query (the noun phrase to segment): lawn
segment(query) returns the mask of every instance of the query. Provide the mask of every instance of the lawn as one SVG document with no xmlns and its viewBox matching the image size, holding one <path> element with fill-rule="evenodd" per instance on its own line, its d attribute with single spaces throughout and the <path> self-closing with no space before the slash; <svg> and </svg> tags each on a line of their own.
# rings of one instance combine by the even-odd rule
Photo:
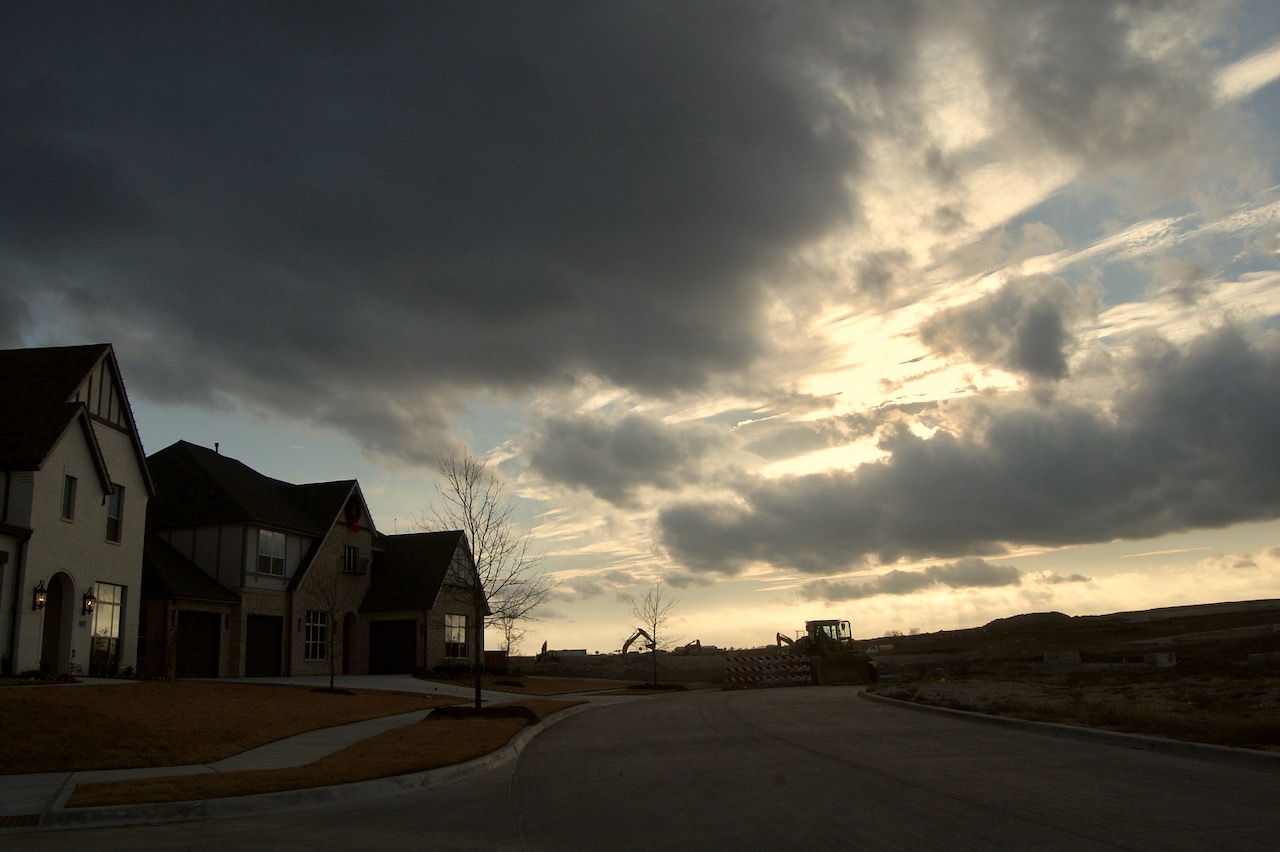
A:
<svg viewBox="0 0 1280 852">
<path fill-rule="evenodd" d="M 79 807 L 200 800 L 231 796 L 240 796 L 342 784 L 415 773 L 472 760 L 499 749 L 531 721 L 518 716 L 483 716 L 467 718 L 425 719 L 418 723 L 381 734 L 305 766 L 286 769 L 157 777 L 125 781 L 78 784 L 67 806 Z M 577 702 L 531 699 L 517 703 L 539 719 L 570 706 Z"/>
<path fill-rule="evenodd" d="M 283 738 L 316 729 L 455 703 L 459 699 L 400 692 L 357 691 L 350 695 L 319 692 L 305 687 L 184 681 L 154 681 L 113 685 L 0 686 L 0 714 L 8 743 L 0 759 L 0 774 L 187 765 L 213 762 Z"/>
<path fill-rule="evenodd" d="M 286 737 L 326 727 L 460 703 L 460 699 L 403 692 L 358 690 L 343 694 L 297 686 L 189 681 L 98 685 L 0 686 L 0 715 L 11 744 L 0 760 L 0 774 L 197 765 L 210 763 Z M 332 785 L 414 773 L 467 761 L 501 748 L 524 726 L 575 703 L 533 697 L 513 704 L 524 716 L 483 715 L 472 718 L 431 719 L 384 733 L 303 767 L 230 773 L 204 773 L 77 785 L 69 807 L 194 800 Z M 545 681 L 528 690 L 578 691 L 583 683 Z"/>
</svg>

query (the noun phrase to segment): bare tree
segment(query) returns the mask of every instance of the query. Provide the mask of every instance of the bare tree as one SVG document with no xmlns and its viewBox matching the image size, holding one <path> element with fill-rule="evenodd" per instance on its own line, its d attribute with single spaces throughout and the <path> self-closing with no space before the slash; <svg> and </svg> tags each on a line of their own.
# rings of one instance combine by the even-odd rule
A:
<svg viewBox="0 0 1280 852">
<path fill-rule="evenodd" d="M 343 623 L 346 612 L 355 608 L 359 603 L 363 589 L 358 577 L 341 572 L 336 572 L 331 575 L 315 579 L 308 584 L 308 591 L 315 608 L 324 613 L 326 618 L 326 656 L 329 663 L 329 689 L 334 690 L 338 656 L 342 651 L 346 638 L 343 632 Z"/>
<path fill-rule="evenodd" d="M 508 657 L 514 655 L 527 632 L 520 626 L 520 620 L 507 616 L 502 616 L 497 619 L 497 626 L 502 635 L 504 649 Z"/>
<path fill-rule="evenodd" d="M 661 583 L 657 583 L 640 598 L 631 597 L 629 604 L 630 615 L 648 632 L 652 647 L 653 671 L 653 686 L 658 686 L 658 650 L 671 642 L 666 632 L 671 619 L 671 611 L 679 602 L 678 598 L 670 595 L 664 588 Z"/>
<path fill-rule="evenodd" d="M 515 506 L 506 491 L 505 482 L 489 468 L 487 462 L 465 451 L 461 456 L 441 456 L 437 463 L 443 482 L 437 487 L 438 499 L 420 526 L 427 530 L 462 530 L 466 534 L 479 580 L 476 590 L 477 612 L 473 662 L 476 706 L 481 704 L 480 672 L 483 667 L 483 632 L 485 624 L 500 625 L 535 620 L 534 610 L 549 598 L 556 585 L 543 569 L 543 554 L 531 552 L 529 533 L 518 529 L 514 519 Z M 482 616 L 487 602 L 488 616 Z"/>
</svg>

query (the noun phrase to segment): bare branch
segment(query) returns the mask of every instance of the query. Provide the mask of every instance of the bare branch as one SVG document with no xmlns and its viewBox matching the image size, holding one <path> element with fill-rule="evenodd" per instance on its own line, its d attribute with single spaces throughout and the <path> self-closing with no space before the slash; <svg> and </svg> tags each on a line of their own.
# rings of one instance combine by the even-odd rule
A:
<svg viewBox="0 0 1280 852">
<path fill-rule="evenodd" d="M 485 461 L 469 453 L 458 456 L 441 456 L 438 461 L 442 482 L 437 489 L 437 499 L 429 515 L 419 526 L 426 530 L 463 530 L 467 536 L 473 560 L 491 612 L 486 623 L 500 626 L 505 622 L 537 620 L 534 610 L 547 600 L 556 585 L 543 568 L 544 555 L 531 552 L 529 535 L 517 529 L 514 519 L 515 506 L 506 492 L 505 482 L 493 472 Z"/>
<path fill-rule="evenodd" d="M 671 620 L 671 612 L 678 603 L 678 598 L 671 596 L 659 582 L 639 598 L 632 597 L 629 602 L 629 611 L 632 618 L 636 619 L 648 633 L 653 644 L 652 656 L 653 662 L 653 685 L 658 686 L 658 650 L 671 643 L 666 630 Z"/>
</svg>

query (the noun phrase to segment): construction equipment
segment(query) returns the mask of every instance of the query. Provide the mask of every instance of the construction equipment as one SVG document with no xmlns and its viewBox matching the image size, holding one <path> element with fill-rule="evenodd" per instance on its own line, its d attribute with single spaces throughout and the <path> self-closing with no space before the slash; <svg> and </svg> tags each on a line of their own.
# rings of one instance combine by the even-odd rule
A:
<svg viewBox="0 0 1280 852">
<path fill-rule="evenodd" d="M 805 622 L 805 635 L 794 640 L 781 633 L 777 634 L 778 647 L 790 646 L 793 653 L 811 656 L 828 656 L 834 653 L 849 652 L 853 650 L 853 640 L 849 620 L 815 620 Z"/>
<path fill-rule="evenodd" d="M 641 628 L 637 628 L 631 637 L 627 639 L 622 648 L 621 654 L 625 656 L 631 646 L 637 639 L 644 638 L 646 641 L 644 647 L 652 651 L 656 646 L 655 642 L 648 632 Z"/>
<path fill-rule="evenodd" d="M 695 656 L 703 653 L 703 646 L 698 638 L 684 645 L 676 648 L 672 652 L 672 656 Z M 708 646 L 713 648 L 715 646 Z"/>
<path fill-rule="evenodd" d="M 805 623 L 805 635 L 794 640 L 782 633 L 776 633 L 778 648 L 786 646 L 792 655 L 807 656 L 812 659 L 814 679 L 817 683 L 845 681 L 878 680 L 879 665 L 865 654 L 855 650 L 850 624 L 848 620 L 812 620 Z"/>
</svg>

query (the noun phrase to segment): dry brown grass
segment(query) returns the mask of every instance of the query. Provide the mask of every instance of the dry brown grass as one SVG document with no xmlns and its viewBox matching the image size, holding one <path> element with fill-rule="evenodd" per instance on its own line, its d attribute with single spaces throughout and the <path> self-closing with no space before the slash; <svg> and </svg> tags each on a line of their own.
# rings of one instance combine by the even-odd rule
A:
<svg viewBox="0 0 1280 852">
<path fill-rule="evenodd" d="M 7 774 L 183 765 L 210 763 L 274 741 L 316 729 L 455 703 L 457 699 L 408 693 L 361 691 L 348 695 L 317 692 L 306 687 L 181 681 L 157 681 L 112 685 L 17 686 L 0 688 L 0 719 L 4 720 L 6 747 L 0 759 L 0 773 Z"/>
<path fill-rule="evenodd" d="M 1197 672 L 1153 671 L 1142 669 L 1080 668 L 1021 677 L 1011 671 L 973 672 L 964 677 L 905 679 L 880 685 L 874 689 L 885 696 L 973 712 L 1088 727 L 1218 745 L 1280 751 L 1280 679 L 1245 671 L 1206 677 Z"/>
<path fill-rule="evenodd" d="M 528 723 L 524 718 L 477 717 L 461 719 L 425 720 L 414 725 L 386 732 L 303 767 L 218 774 L 208 773 L 77 785 L 67 806 L 79 807 L 200 800 L 320 787 L 416 773 L 471 760 L 501 748 Z M 578 702 L 533 700 L 518 703 L 542 718 Z"/>
</svg>

